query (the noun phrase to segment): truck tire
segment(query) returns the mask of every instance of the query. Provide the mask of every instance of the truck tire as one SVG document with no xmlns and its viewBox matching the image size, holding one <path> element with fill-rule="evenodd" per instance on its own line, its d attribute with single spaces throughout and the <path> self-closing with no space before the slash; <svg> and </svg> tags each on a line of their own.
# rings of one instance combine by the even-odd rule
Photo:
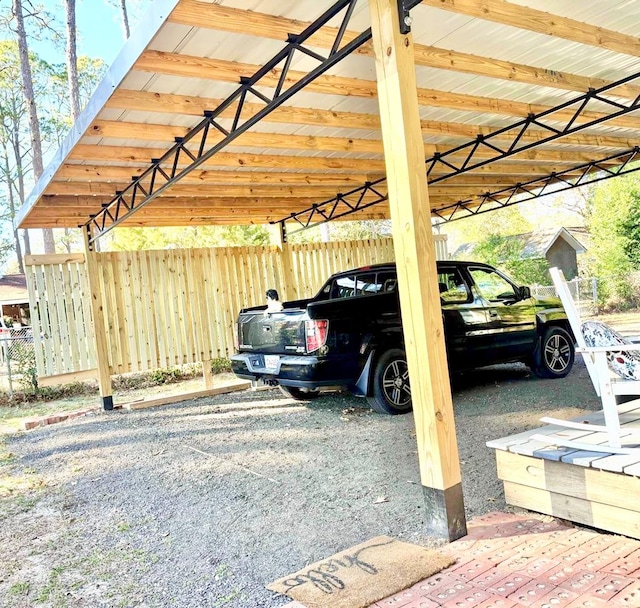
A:
<svg viewBox="0 0 640 608">
<path fill-rule="evenodd" d="M 300 388 L 296 387 L 287 386 L 279 385 L 280 390 L 285 396 L 293 399 L 299 401 L 304 401 L 313 399 L 318 397 L 320 393 L 319 389 L 311 390 L 306 391 Z"/>
<path fill-rule="evenodd" d="M 372 395 L 367 397 L 367 401 L 373 410 L 379 413 L 394 415 L 409 413 L 412 409 L 411 393 L 405 352 L 400 349 L 390 349 L 382 354 L 377 362 L 374 374 L 372 390 Z"/>
<path fill-rule="evenodd" d="M 573 365 L 575 353 L 574 344 L 573 340 L 568 332 L 562 328 L 555 326 L 547 327 L 542 336 L 539 349 L 537 349 L 533 359 L 532 371 L 539 377 L 544 378 L 564 378 L 571 370 Z"/>
</svg>

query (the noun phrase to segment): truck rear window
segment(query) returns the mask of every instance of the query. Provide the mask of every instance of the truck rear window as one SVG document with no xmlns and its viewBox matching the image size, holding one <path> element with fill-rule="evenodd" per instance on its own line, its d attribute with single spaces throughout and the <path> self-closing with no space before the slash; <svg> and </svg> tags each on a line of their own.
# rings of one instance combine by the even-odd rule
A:
<svg viewBox="0 0 640 608">
<path fill-rule="evenodd" d="M 374 295 L 381 292 L 392 293 L 397 292 L 397 279 L 393 272 L 386 271 L 382 272 L 367 272 L 359 274 L 341 276 L 329 281 L 323 288 L 316 298 L 316 300 L 323 300 L 347 298 Z"/>
</svg>

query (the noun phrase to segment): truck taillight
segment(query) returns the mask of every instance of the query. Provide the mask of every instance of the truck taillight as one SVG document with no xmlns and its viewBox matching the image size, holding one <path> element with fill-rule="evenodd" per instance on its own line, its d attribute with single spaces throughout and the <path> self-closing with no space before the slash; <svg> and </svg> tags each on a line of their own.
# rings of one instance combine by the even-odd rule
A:
<svg viewBox="0 0 640 608">
<path fill-rule="evenodd" d="M 321 347 L 325 345 L 327 339 L 328 327 L 328 320 L 305 320 L 306 340 L 306 344 L 307 352 L 312 352 L 317 350 Z"/>
</svg>

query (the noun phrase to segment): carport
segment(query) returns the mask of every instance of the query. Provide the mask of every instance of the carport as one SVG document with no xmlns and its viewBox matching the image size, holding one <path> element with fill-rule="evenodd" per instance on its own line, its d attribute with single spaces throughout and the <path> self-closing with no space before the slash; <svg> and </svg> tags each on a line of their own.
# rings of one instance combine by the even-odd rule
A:
<svg viewBox="0 0 640 608">
<path fill-rule="evenodd" d="M 412 387 L 421 477 L 432 534 L 452 540 L 465 534 L 466 528 L 454 420 L 440 316 L 431 221 L 434 216 L 448 220 L 493 210 L 536 196 L 636 170 L 638 119 L 632 115 L 640 101 L 638 73 L 640 5 L 625 0 L 508 2 L 500 0 L 340 0 L 334 3 L 291 0 L 284 2 L 225 0 L 157 0 L 136 36 L 129 40 L 18 216 L 19 228 L 83 227 L 89 282 L 95 275 L 95 241 L 115 227 L 266 223 L 281 225 L 281 234 L 335 219 L 391 218 Z M 110 398 L 108 370 L 103 359 L 106 336 L 96 329 L 97 365 L 105 408 Z M 100 302 L 91 297 L 92 317 L 104 314 Z"/>
</svg>

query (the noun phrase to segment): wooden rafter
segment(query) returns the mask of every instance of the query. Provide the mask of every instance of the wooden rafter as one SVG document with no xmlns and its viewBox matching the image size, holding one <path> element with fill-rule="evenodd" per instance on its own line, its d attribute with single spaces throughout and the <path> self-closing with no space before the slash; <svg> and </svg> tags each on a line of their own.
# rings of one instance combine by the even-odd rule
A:
<svg viewBox="0 0 640 608">
<path fill-rule="evenodd" d="M 257 132 L 252 131 L 241 135 L 235 143 L 242 146 L 262 148 L 269 147 L 277 149 L 365 153 L 382 153 L 382 146 L 379 139 L 371 139 L 312 136 Z M 134 138 L 145 141 L 171 141 L 176 137 L 181 137 L 186 133 L 186 129 L 182 127 L 157 124 L 116 121 L 97 121 L 90 127 L 91 135 L 117 139 Z M 630 137 L 616 137 L 606 134 L 595 134 L 581 133 L 564 137 L 562 143 L 568 145 L 618 148 L 622 149 L 632 147 L 636 141 Z M 456 137 L 467 140 L 474 134 L 490 134 L 496 127 L 476 127 L 463 125 L 459 123 L 439 123 L 433 122 L 429 124 L 428 134 Z M 523 137 L 523 141 L 535 142 L 549 135 L 544 131 L 529 130 Z M 211 142 L 217 141 L 212 135 Z"/>
<path fill-rule="evenodd" d="M 635 37 L 582 22 L 576 19 L 568 18 L 520 5 L 499 0 L 420 0 L 426 5 L 459 13 L 465 15 L 546 35 L 600 48 L 604 48 L 627 55 L 640 56 L 640 41 Z"/>
</svg>

